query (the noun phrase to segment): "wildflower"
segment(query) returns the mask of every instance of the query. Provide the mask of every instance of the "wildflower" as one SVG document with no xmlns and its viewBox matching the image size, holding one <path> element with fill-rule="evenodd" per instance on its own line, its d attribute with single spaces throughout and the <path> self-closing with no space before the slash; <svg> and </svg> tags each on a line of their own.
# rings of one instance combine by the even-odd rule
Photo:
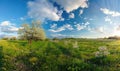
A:
<svg viewBox="0 0 120 71">
<path fill-rule="evenodd" d="M 104 46 L 100 47 L 99 47 L 97 52 L 95 52 L 95 57 L 102 57 L 106 56 L 110 54 L 106 47 Z"/>
<path fill-rule="evenodd" d="M 100 56 L 100 52 L 98 50 L 95 54 L 95 57 L 99 57 Z"/>
<path fill-rule="evenodd" d="M 100 51 L 106 51 L 108 49 L 104 46 L 102 46 L 97 49 Z"/>
</svg>

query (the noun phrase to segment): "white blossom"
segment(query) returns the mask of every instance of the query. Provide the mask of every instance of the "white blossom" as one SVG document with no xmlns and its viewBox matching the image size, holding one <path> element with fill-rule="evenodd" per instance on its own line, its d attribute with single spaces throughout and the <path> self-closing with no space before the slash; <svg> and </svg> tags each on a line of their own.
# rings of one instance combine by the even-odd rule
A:
<svg viewBox="0 0 120 71">
<path fill-rule="evenodd" d="M 104 46 L 102 46 L 98 48 L 99 50 L 100 51 L 104 51 L 108 49 Z"/>
<path fill-rule="evenodd" d="M 101 57 L 106 56 L 110 54 L 106 47 L 104 46 L 101 47 L 100 48 L 99 46 L 98 51 L 95 52 L 95 57 Z"/>
</svg>

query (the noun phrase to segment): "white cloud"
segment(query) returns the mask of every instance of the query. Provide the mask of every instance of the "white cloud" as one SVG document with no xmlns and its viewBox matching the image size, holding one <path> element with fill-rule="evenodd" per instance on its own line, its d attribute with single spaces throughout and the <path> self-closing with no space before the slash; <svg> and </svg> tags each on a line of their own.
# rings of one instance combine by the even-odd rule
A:
<svg viewBox="0 0 120 71">
<path fill-rule="evenodd" d="M 80 24 L 82 25 L 78 24 L 73 25 L 77 28 L 78 31 L 86 28 L 90 23 L 88 22 L 84 23 Z"/>
<path fill-rule="evenodd" d="M 83 14 L 83 10 L 80 10 L 79 13 L 79 15 L 82 15 Z"/>
<path fill-rule="evenodd" d="M 12 32 L 16 32 L 20 29 L 14 26 L 11 26 L 8 30 Z"/>
<path fill-rule="evenodd" d="M 63 37 L 67 37 L 67 35 L 61 34 L 51 34 L 52 37 L 63 38 Z"/>
<path fill-rule="evenodd" d="M 69 18 L 74 18 L 75 17 L 74 13 L 70 13 Z"/>
<path fill-rule="evenodd" d="M 1 31 L 0 32 L 5 32 L 10 33 L 17 32 L 19 28 L 17 28 L 14 24 L 9 21 L 4 21 L 0 23 L 0 27 Z"/>
<path fill-rule="evenodd" d="M 56 29 L 49 29 L 49 31 L 54 32 L 60 32 L 65 30 L 65 28 L 61 27 L 55 30 Z"/>
<path fill-rule="evenodd" d="M 113 23 L 111 19 L 109 17 L 105 17 L 105 21 L 110 23 L 111 25 Z"/>
<path fill-rule="evenodd" d="M 65 24 L 67 25 L 62 26 L 68 29 L 69 30 L 73 30 L 73 27 L 69 24 Z"/>
<path fill-rule="evenodd" d="M 11 24 L 10 21 L 5 21 L 1 22 L 0 26 L 9 26 Z"/>
<path fill-rule="evenodd" d="M 47 0 L 37 0 L 33 1 L 29 1 L 28 4 L 29 11 L 28 14 L 31 18 L 36 18 L 36 19 L 44 21 L 46 19 L 50 20 L 57 21 L 61 19 L 61 15 L 63 11 L 57 11 L 59 10 L 55 7 L 54 7 L 52 3 L 51 3 Z"/>
<path fill-rule="evenodd" d="M 64 21 L 65 19 L 64 18 L 60 18 L 60 21 Z"/>
<path fill-rule="evenodd" d="M 120 16 L 120 12 L 112 11 L 106 8 L 100 8 L 100 9 L 104 14 L 109 15 L 113 17 L 117 17 Z"/>
<path fill-rule="evenodd" d="M 57 24 L 53 24 L 49 27 L 52 28 L 57 28 Z"/>
<path fill-rule="evenodd" d="M 83 24 L 86 26 L 90 24 L 91 23 L 87 22 Z"/>
<path fill-rule="evenodd" d="M 60 38 L 70 37 L 71 38 L 72 37 L 76 37 L 80 35 L 72 35 L 60 34 L 61 33 L 58 34 L 54 33 L 56 34 L 51 34 L 51 37 L 55 37 Z"/>
<path fill-rule="evenodd" d="M 73 30 L 74 29 L 70 24 L 66 24 L 62 26 L 58 28 L 57 29 L 57 25 L 56 28 L 53 28 L 49 29 L 49 31 L 54 32 L 60 32 L 66 30 Z"/>
<path fill-rule="evenodd" d="M 43 21 L 45 20 L 60 21 L 64 21 L 64 18 L 62 18 L 63 9 L 67 12 L 69 13 L 73 11 L 74 10 L 78 9 L 79 8 L 87 8 L 88 6 L 87 2 L 89 1 L 87 0 L 50 0 L 52 1 L 46 0 L 36 0 L 32 1 L 28 1 L 28 16 L 30 16 L 32 18 Z M 61 10 L 56 7 L 58 6 L 54 6 L 54 3 L 52 2 L 56 2 L 59 6 L 60 4 Z M 74 14 L 72 13 L 70 16 L 70 18 L 74 18 Z M 83 13 L 83 9 L 80 13 L 81 15 Z M 19 18 L 22 20 L 24 20 L 24 18 Z"/>
<path fill-rule="evenodd" d="M 85 28 L 86 27 L 79 24 L 77 24 L 74 26 L 78 29 L 76 30 L 81 30 Z"/>
<path fill-rule="evenodd" d="M 69 13 L 70 12 L 79 8 L 87 8 L 88 6 L 87 1 L 89 0 L 52 0 L 54 1 L 62 7 L 65 11 Z"/>
</svg>

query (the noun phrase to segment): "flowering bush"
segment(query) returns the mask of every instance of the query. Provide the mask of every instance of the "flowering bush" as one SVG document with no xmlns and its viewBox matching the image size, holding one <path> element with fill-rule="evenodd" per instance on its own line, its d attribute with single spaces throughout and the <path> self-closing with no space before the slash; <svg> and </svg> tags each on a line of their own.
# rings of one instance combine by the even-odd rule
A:
<svg viewBox="0 0 120 71">
<path fill-rule="evenodd" d="M 98 57 L 102 57 L 106 56 L 110 54 L 106 47 L 104 46 L 100 47 L 99 47 L 97 52 L 95 52 L 95 56 Z"/>
</svg>

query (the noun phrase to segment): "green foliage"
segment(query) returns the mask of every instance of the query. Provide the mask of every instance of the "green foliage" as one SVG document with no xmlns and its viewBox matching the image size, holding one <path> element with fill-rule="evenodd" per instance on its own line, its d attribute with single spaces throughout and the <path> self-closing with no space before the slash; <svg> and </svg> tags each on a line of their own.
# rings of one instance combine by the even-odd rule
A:
<svg viewBox="0 0 120 71">
<path fill-rule="evenodd" d="M 4 64 L 3 61 L 3 48 L 4 47 L 0 46 L 0 71 L 4 70 L 4 66 L 2 65 Z"/>
<path fill-rule="evenodd" d="M 89 39 L 76 39 L 70 38 L 72 39 L 57 39 L 57 43 L 56 41 L 45 40 L 47 41 L 33 41 L 33 43 L 31 45 L 27 44 L 27 41 L 19 40 L 0 40 L 0 71 L 119 71 L 120 69 L 120 45 L 119 40 L 109 40 Z M 107 51 L 109 51 L 110 54 L 97 57 L 95 56 L 95 52 L 97 52 L 98 51 L 102 52 Z M 108 48 L 101 51 L 103 48 L 99 50 L 98 48 L 102 46 L 106 46 Z"/>
</svg>

